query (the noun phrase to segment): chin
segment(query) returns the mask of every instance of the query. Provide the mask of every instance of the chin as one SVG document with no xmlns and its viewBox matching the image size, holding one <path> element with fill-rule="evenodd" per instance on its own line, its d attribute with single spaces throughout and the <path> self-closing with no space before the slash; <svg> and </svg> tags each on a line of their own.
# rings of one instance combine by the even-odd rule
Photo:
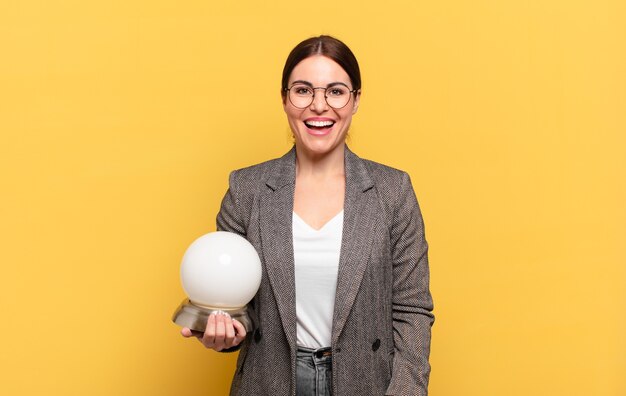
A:
<svg viewBox="0 0 626 396">
<path fill-rule="evenodd" d="M 342 145 L 342 142 L 338 142 L 334 141 L 333 142 L 327 141 L 325 142 L 313 142 L 313 144 L 300 142 L 300 143 L 296 142 L 296 144 L 306 151 L 318 155 L 322 155 L 327 154 L 332 152 Z"/>
</svg>

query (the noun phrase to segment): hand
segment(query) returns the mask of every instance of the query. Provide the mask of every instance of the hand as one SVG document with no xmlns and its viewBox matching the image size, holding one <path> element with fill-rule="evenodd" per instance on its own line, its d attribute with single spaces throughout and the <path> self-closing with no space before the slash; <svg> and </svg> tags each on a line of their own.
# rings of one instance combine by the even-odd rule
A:
<svg viewBox="0 0 626 396">
<path fill-rule="evenodd" d="M 219 351 L 239 345 L 246 338 L 246 331 L 244 326 L 238 320 L 230 318 L 230 315 L 222 311 L 215 311 L 209 315 L 205 332 L 195 331 L 185 327 L 181 330 L 181 334 L 187 338 L 194 336 L 207 348 Z"/>
</svg>

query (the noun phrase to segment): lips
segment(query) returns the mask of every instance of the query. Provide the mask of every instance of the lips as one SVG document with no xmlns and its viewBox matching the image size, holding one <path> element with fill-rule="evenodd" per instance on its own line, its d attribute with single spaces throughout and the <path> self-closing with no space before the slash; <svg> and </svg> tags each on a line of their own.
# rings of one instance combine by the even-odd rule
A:
<svg viewBox="0 0 626 396">
<path fill-rule="evenodd" d="M 328 129 L 332 127 L 335 123 L 336 122 L 330 119 L 321 119 L 317 118 L 315 119 L 311 118 L 304 121 L 305 126 L 308 128 L 315 131 L 323 131 Z"/>
</svg>

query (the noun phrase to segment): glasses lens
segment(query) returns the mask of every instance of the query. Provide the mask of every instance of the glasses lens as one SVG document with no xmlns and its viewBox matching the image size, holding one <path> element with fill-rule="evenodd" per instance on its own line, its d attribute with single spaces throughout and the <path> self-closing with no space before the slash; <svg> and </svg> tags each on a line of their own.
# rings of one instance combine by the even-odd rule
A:
<svg viewBox="0 0 626 396">
<path fill-rule="evenodd" d="M 314 95 L 314 90 L 310 87 L 306 85 L 302 84 L 295 84 L 290 88 L 289 93 L 289 98 L 291 102 L 295 107 L 302 108 L 308 107 L 311 103 L 313 99 Z"/>
<path fill-rule="evenodd" d="M 348 87 L 341 85 L 337 85 L 326 88 L 326 98 L 328 105 L 332 107 L 337 109 L 342 108 L 347 105 L 350 99 L 351 93 Z"/>
</svg>

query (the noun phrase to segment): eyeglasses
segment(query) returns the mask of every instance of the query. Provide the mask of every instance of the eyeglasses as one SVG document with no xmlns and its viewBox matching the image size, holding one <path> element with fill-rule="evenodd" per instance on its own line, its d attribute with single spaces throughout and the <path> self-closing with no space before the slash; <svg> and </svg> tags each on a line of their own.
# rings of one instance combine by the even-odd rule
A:
<svg viewBox="0 0 626 396">
<path fill-rule="evenodd" d="M 295 83 L 290 88 L 286 88 L 283 90 L 288 92 L 289 101 L 297 108 L 302 109 L 306 108 L 312 104 L 315 95 L 315 91 L 320 89 L 324 90 L 324 96 L 327 104 L 334 109 L 340 109 L 344 107 L 348 104 L 353 93 L 355 93 L 359 90 L 351 90 L 345 85 L 341 83 L 336 83 L 328 87 L 313 87 L 307 84 L 301 83 Z"/>
</svg>

